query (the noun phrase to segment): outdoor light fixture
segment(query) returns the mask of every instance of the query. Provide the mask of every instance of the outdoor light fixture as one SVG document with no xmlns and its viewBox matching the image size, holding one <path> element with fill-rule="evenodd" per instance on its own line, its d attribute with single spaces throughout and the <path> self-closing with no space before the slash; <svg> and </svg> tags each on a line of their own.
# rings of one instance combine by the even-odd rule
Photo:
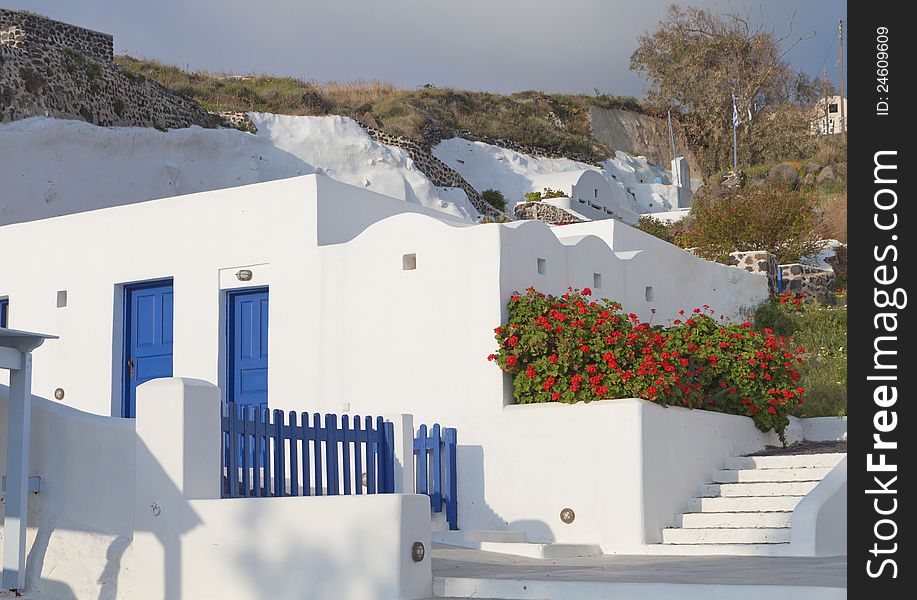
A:
<svg viewBox="0 0 917 600">
<path fill-rule="evenodd" d="M 575 519 L 575 511 L 571 508 L 567 507 L 560 511 L 560 520 L 566 524 L 572 523 Z"/>
<path fill-rule="evenodd" d="M 420 562 L 424 560 L 425 554 L 425 548 L 422 542 L 417 541 L 413 543 L 411 554 L 412 558 L 414 562 Z"/>
<path fill-rule="evenodd" d="M 234 275 L 241 281 L 249 281 L 252 279 L 253 275 L 252 271 L 247 269 L 241 269 Z"/>
<path fill-rule="evenodd" d="M 59 401 L 63 400 L 65 396 L 65 392 L 63 388 L 59 387 L 55 389 L 53 394 L 55 399 Z"/>
</svg>

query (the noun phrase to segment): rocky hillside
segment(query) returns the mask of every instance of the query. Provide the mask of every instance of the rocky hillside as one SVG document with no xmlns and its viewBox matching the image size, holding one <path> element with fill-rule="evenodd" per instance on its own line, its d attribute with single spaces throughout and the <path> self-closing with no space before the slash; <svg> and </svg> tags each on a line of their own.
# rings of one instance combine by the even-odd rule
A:
<svg viewBox="0 0 917 600">
<path fill-rule="evenodd" d="M 293 78 L 264 75 L 231 75 L 188 71 L 154 61 L 118 55 L 114 60 L 131 73 L 156 81 L 193 99 L 213 112 L 239 112 L 256 111 L 295 115 L 345 115 L 390 134 L 410 138 L 428 147 L 434 146 L 442 140 L 456 137 L 488 143 L 532 155 L 569 159 L 596 164 L 620 151 L 635 155 L 645 155 L 667 167 L 671 156 L 666 121 L 649 115 L 635 99 L 604 94 L 588 95 L 549 94 L 537 91 L 526 91 L 507 95 L 427 86 L 408 90 L 379 81 L 333 82 L 325 84 Z"/>
</svg>

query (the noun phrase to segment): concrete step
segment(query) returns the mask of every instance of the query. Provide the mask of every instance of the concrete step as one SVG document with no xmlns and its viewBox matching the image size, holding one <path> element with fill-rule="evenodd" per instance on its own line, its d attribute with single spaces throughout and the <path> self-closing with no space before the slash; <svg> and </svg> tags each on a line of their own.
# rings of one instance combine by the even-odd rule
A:
<svg viewBox="0 0 917 600">
<path fill-rule="evenodd" d="M 724 468 L 733 470 L 746 469 L 829 468 L 836 466 L 847 455 L 844 453 L 829 453 L 825 454 L 802 454 L 770 456 L 733 457 L 726 460 Z"/>
<path fill-rule="evenodd" d="M 791 554 L 790 543 L 770 543 L 768 544 L 654 544 L 645 546 L 647 554 L 656 555 L 684 556 L 703 555 L 757 556 L 787 556 Z"/>
<path fill-rule="evenodd" d="M 694 498 L 689 501 L 685 512 L 717 513 L 722 512 L 761 512 L 792 511 L 801 500 L 803 496 L 735 497 L 712 497 Z"/>
<path fill-rule="evenodd" d="M 809 493 L 818 483 L 817 481 L 801 481 L 795 482 L 738 483 L 715 483 L 702 486 L 700 497 L 722 497 L 803 496 Z"/>
<path fill-rule="evenodd" d="M 790 468 L 723 470 L 714 472 L 712 480 L 715 483 L 742 483 L 767 482 L 814 481 L 820 481 L 832 469 L 819 467 L 817 468 Z"/>
<path fill-rule="evenodd" d="M 710 512 L 684 513 L 679 520 L 679 526 L 683 528 L 777 528 L 790 527 L 792 512 Z"/>
<path fill-rule="evenodd" d="M 432 541 L 445 544 L 454 545 L 461 541 L 476 542 L 521 543 L 526 543 L 527 539 L 526 534 L 522 532 L 508 531 L 465 531 L 461 530 L 455 531 L 433 532 Z"/>
<path fill-rule="evenodd" d="M 662 530 L 662 540 L 664 544 L 753 544 L 786 543 L 790 542 L 790 528 L 711 528 L 679 529 L 671 528 Z"/>
</svg>

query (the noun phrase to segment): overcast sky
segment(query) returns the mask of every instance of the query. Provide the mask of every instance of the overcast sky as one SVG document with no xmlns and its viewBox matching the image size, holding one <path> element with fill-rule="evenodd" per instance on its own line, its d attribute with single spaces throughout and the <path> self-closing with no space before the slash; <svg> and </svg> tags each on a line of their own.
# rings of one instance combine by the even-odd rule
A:
<svg viewBox="0 0 917 600">
<path fill-rule="evenodd" d="M 0 7 L 28 9 L 56 19 L 114 34 L 115 52 L 156 59 L 189 68 L 245 74 L 251 72 L 290 75 L 319 81 L 377 79 L 412 87 L 424 84 L 506 92 L 533 89 L 564 92 L 605 92 L 643 97 L 645 81 L 627 68 L 639 34 L 654 29 L 671 1 L 655 0 L 395 0 L 95 0 L 0 0 Z M 786 57 L 793 66 L 814 75 L 827 66 L 831 80 L 837 83 L 837 20 L 846 17 L 846 0 L 695 0 L 686 4 L 744 11 L 775 25 L 778 33 L 785 33 L 795 10 L 793 32 L 815 36 L 802 43 Z"/>
</svg>

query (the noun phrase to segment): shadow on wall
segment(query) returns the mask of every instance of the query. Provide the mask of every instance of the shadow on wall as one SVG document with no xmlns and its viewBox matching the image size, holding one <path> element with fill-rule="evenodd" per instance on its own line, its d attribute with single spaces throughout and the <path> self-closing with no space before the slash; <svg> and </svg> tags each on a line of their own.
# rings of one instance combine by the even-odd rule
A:
<svg viewBox="0 0 917 600">
<path fill-rule="evenodd" d="M 108 423 L 113 427 L 123 431 L 125 421 L 83 413 L 43 398 L 33 395 L 31 473 L 42 477 L 42 493 L 30 495 L 28 513 L 31 542 L 26 561 L 26 594 L 60 600 L 95 598 L 109 600 L 124 597 L 125 577 L 130 570 L 124 561 L 132 539 L 131 527 L 118 521 L 99 496 L 110 492 L 104 488 L 113 485 L 122 491 L 113 501 L 122 503 L 133 513 L 134 495 L 133 472 L 99 472 L 100 452 L 106 446 L 92 430 Z M 157 535 L 166 557 L 166 582 L 177 588 L 180 577 L 180 535 L 198 525 L 200 521 L 160 466 L 140 443 L 134 455 L 134 435 L 122 439 L 131 446 L 120 449 L 125 455 L 145 461 L 149 480 L 156 480 L 158 492 L 157 503 L 178 512 L 177 526 Z M 8 386 L 0 385 L 0 439 L 6 439 Z M 95 498 L 99 510 L 88 516 L 81 506 L 79 496 Z M 6 471 L 5 443 L 0 441 L 0 470 Z M 82 473 L 83 477 L 65 475 L 73 471 Z M 100 477 L 109 485 L 99 485 Z"/>
<path fill-rule="evenodd" d="M 492 509 L 486 502 L 485 483 L 484 448 L 479 445 L 458 445 L 457 450 L 457 461 L 459 488 L 459 530 L 470 529 L 463 524 L 468 519 L 475 524 L 474 530 L 483 529 L 503 531 L 507 530 L 525 533 L 528 541 L 542 543 L 555 543 L 555 536 L 545 521 L 528 519 L 511 521 L 507 520 Z M 531 493 L 538 493 L 538 486 L 533 482 Z"/>
</svg>

